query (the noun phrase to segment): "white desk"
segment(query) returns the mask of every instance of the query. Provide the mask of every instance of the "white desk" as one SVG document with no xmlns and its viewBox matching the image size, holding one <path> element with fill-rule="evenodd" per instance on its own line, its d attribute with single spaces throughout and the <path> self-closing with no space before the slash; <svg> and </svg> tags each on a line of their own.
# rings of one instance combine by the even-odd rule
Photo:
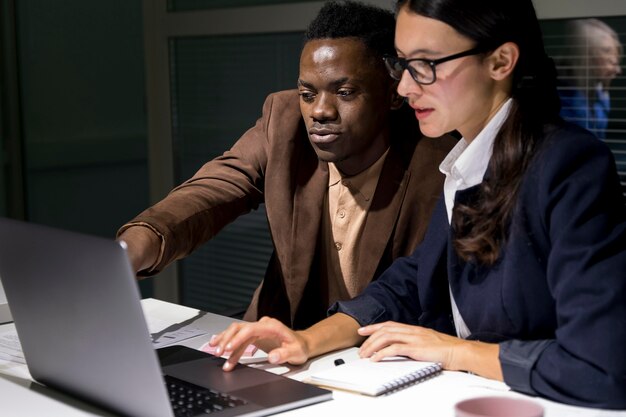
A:
<svg viewBox="0 0 626 417">
<path fill-rule="evenodd" d="M 282 417 L 321 416 L 403 416 L 454 417 L 453 407 L 456 402 L 466 398 L 487 395 L 499 395 L 517 397 L 526 397 L 508 390 L 505 384 L 464 373 L 446 371 L 441 375 L 388 396 L 374 398 L 338 391 L 334 391 L 334 400 L 282 413 Z M 0 414 L 15 417 L 40 415 L 45 416 L 106 416 L 110 415 L 86 404 L 31 381 L 26 366 L 0 360 Z M 198 315 L 199 311 L 185 307 L 152 299 L 145 299 L 142 303 L 146 316 L 171 324 L 182 322 Z M 255 366 L 281 373 L 302 381 L 311 371 L 334 366 L 333 360 L 340 357 L 347 361 L 356 357 L 356 349 L 348 349 L 313 360 L 301 367 L 272 367 L 268 364 L 259 364 Z M 531 398 L 545 407 L 545 417 L 602 417 L 615 416 L 626 417 L 626 411 L 609 411 L 568 406 L 541 399 Z M 224 329 L 233 319 L 208 313 L 193 321 L 193 326 L 209 331 L 205 334 L 179 343 L 197 349 L 207 341 L 211 335 Z M 14 328 L 12 324 L 0 325 L 0 331 Z"/>
</svg>

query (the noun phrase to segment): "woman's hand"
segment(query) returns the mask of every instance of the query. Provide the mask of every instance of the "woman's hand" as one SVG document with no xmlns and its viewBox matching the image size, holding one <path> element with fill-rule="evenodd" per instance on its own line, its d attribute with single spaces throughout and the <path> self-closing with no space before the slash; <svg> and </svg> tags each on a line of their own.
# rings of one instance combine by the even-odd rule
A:
<svg viewBox="0 0 626 417">
<path fill-rule="evenodd" d="M 277 320 L 267 317 L 263 317 L 258 322 L 246 323 L 233 323 L 225 330 L 216 336 L 209 342 L 211 347 L 216 347 L 215 351 L 218 356 L 225 353 L 230 355 L 222 367 L 226 372 L 233 369 L 249 344 L 253 344 L 268 353 L 268 361 L 272 364 L 290 363 L 296 365 L 305 363 L 309 357 L 309 351 L 305 339 L 297 332 L 292 330 Z"/>
<path fill-rule="evenodd" d="M 443 369 L 469 371 L 485 377 L 502 381 L 503 377 L 501 365 L 499 359 L 499 345 L 474 341 L 469 341 L 435 331 L 431 329 L 392 322 L 386 322 L 363 327 L 358 330 L 359 335 L 370 337 L 362 344 L 359 353 L 361 357 L 371 357 L 375 362 L 389 356 L 405 356 L 417 360 L 442 363 Z"/>
<path fill-rule="evenodd" d="M 417 360 L 441 363 L 444 369 L 460 371 L 461 367 L 457 360 L 457 352 L 470 342 L 423 327 L 407 325 L 394 322 L 384 322 L 360 328 L 357 332 L 363 336 L 370 336 L 362 345 L 359 352 L 361 357 L 371 357 L 374 362 L 390 356 L 405 356 Z"/>
</svg>

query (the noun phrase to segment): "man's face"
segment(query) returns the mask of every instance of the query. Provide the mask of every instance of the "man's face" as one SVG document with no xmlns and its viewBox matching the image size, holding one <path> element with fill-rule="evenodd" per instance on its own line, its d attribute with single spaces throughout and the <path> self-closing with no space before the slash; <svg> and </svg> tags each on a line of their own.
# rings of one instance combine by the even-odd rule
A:
<svg viewBox="0 0 626 417">
<path fill-rule="evenodd" d="M 594 81 L 600 82 L 606 88 L 608 88 L 612 80 L 621 73 L 619 45 L 615 39 L 605 32 L 597 31 L 594 48 L 592 48 L 590 55 L 590 71 L 594 78 Z"/>
<path fill-rule="evenodd" d="M 305 122 L 311 144 L 321 160 L 335 163 L 344 174 L 355 174 L 364 170 L 377 160 L 388 147 L 389 113 L 395 88 L 383 65 L 371 58 L 371 53 L 360 40 L 352 38 L 313 40 L 306 43 L 301 55 L 298 85 L 300 96 L 300 109 Z"/>
<path fill-rule="evenodd" d="M 620 66 L 619 48 L 616 41 L 609 35 L 605 35 L 601 45 L 597 50 L 594 58 L 592 64 L 596 68 L 598 80 L 607 88 L 611 82 L 616 77 L 622 72 L 622 68 Z"/>
</svg>

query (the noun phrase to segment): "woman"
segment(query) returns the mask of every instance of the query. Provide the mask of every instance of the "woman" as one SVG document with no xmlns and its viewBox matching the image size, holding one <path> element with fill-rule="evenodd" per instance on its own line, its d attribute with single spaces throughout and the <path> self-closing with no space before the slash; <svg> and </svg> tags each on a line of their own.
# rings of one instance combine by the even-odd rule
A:
<svg viewBox="0 0 626 417">
<path fill-rule="evenodd" d="M 571 404 L 607 408 L 626 408 L 626 223 L 623 199 L 613 159 L 608 149 L 587 131 L 560 120 L 554 66 L 544 53 L 541 33 L 531 0 L 468 2 L 464 0 L 400 0 L 397 4 L 396 45 L 398 56 L 386 59 L 391 76 L 399 80 L 398 90 L 415 110 L 423 134 L 434 137 L 455 130 L 464 137 L 440 166 L 446 177 L 443 199 L 435 210 L 425 240 L 410 257 L 397 260 L 379 280 L 369 285 L 360 297 L 333 305 L 330 317 L 301 332 L 293 332 L 269 317 L 252 324 L 233 324 L 213 341 L 219 353 L 232 352 L 223 369 L 231 370 L 247 344 L 253 342 L 269 352 L 269 362 L 299 364 L 325 352 L 362 343 L 359 355 L 377 360 L 390 355 L 404 355 L 414 359 L 441 362 L 445 369 L 467 371 L 503 381 L 515 390 Z"/>
</svg>

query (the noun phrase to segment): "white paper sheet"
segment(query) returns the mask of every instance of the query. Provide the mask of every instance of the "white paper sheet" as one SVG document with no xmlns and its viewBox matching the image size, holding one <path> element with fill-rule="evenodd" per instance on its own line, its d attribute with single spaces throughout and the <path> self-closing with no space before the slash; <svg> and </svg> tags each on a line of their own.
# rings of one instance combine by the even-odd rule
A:
<svg viewBox="0 0 626 417">
<path fill-rule="evenodd" d="M 8 305 L 8 303 L 4 290 L 2 286 L 2 282 L 0 280 L 0 324 L 2 323 L 6 323 L 12 321 L 12 319 Z"/>
<path fill-rule="evenodd" d="M 26 364 L 24 356 L 22 352 L 21 344 L 20 344 L 16 330 L 6 330 L 0 332 L 0 360 L 2 360 L 22 364 Z"/>
<path fill-rule="evenodd" d="M 159 348 L 164 347 L 190 338 L 207 334 L 207 332 L 195 327 L 187 325 L 177 328 L 169 323 L 155 318 L 147 318 L 147 322 L 152 338 L 153 348 Z M 168 328 L 172 328 L 172 330 L 167 330 Z"/>
</svg>

